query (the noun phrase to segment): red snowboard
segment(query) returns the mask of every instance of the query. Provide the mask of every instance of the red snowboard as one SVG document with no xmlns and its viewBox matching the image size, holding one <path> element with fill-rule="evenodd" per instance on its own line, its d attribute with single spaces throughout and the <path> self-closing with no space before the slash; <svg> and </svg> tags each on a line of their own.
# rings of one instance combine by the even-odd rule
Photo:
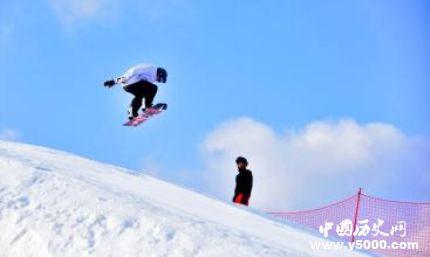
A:
<svg viewBox="0 0 430 257">
<path fill-rule="evenodd" d="M 163 103 L 159 103 L 149 108 L 143 113 L 131 120 L 123 124 L 125 126 L 132 126 L 136 127 L 150 118 L 166 110 L 167 108 L 167 104 Z"/>
</svg>

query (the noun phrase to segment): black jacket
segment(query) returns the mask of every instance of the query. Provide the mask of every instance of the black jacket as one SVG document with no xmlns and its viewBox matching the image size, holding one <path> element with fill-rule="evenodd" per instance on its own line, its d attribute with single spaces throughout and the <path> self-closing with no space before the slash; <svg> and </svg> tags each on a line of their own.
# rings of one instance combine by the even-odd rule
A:
<svg viewBox="0 0 430 257">
<path fill-rule="evenodd" d="M 253 183 L 253 178 L 252 173 L 250 170 L 244 169 L 243 170 L 239 170 L 239 174 L 236 177 L 236 183 L 235 194 L 233 198 L 234 199 L 235 199 L 237 195 L 242 194 L 246 196 L 250 196 L 251 194 L 252 187 Z"/>
</svg>

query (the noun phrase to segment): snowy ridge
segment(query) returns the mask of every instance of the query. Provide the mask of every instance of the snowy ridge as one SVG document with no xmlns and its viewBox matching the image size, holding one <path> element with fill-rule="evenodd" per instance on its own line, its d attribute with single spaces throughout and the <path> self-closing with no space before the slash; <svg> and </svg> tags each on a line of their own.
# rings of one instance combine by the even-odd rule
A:
<svg viewBox="0 0 430 257">
<path fill-rule="evenodd" d="M 0 141 L 0 257 L 45 257 L 52 256 L 71 257 L 86 256 L 115 257 L 160 256 L 236 256 L 367 256 L 358 252 L 311 250 L 309 242 L 325 242 L 325 240 L 299 228 L 278 223 L 248 209 L 236 206 L 216 200 L 148 176 L 132 174 L 124 169 L 86 159 L 66 153 L 45 148 L 9 142 Z"/>
</svg>

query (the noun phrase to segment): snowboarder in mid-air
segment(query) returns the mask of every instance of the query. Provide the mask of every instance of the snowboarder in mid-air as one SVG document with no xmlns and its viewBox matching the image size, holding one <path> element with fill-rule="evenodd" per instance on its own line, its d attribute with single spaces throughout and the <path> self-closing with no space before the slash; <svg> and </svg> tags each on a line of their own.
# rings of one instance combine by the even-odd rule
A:
<svg viewBox="0 0 430 257">
<path fill-rule="evenodd" d="M 236 186 L 234 194 L 233 201 L 235 203 L 246 205 L 248 205 L 251 194 L 253 183 L 253 176 L 251 171 L 247 169 L 248 162 L 246 158 L 245 158 L 241 156 L 237 157 L 236 162 L 238 169 L 239 174 L 236 177 Z"/>
<path fill-rule="evenodd" d="M 137 117 L 139 109 L 142 105 L 143 98 L 145 98 L 145 107 L 143 110 L 144 112 L 149 110 L 153 105 L 153 101 L 158 89 L 157 85 L 154 83 L 166 83 L 167 79 L 167 71 L 163 68 L 154 66 L 150 64 L 140 64 L 131 68 L 125 72 L 125 74 L 115 79 L 108 80 L 104 82 L 104 86 L 111 88 L 112 87 L 117 84 L 122 84 L 125 91 L 135 96 L 134 97 L 131 102 L 128 112 L 128 117 L 130 121 Z"/>
</svg>

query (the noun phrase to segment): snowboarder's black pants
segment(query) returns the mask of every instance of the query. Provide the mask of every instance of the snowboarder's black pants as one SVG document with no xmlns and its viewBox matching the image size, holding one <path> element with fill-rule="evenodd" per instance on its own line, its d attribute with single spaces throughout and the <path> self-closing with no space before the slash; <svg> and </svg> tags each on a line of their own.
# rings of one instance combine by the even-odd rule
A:
<svg viewBox="0 0 430 257">
<path fill-rule="evenodd" d="M 131 104 L 132 110 L 132 115 L 137 117 L 139 109 L 142 105 L 142 101 L 144 97 L 145 99 L 145 108 L 151 107 L 155 96 L 157 92 L 158 88 L 155 84 L 143 80 L 126 86 L 124 88 L 125 91 L 134 95 L 134 97 L 132 100 Z"/>
</svg>

